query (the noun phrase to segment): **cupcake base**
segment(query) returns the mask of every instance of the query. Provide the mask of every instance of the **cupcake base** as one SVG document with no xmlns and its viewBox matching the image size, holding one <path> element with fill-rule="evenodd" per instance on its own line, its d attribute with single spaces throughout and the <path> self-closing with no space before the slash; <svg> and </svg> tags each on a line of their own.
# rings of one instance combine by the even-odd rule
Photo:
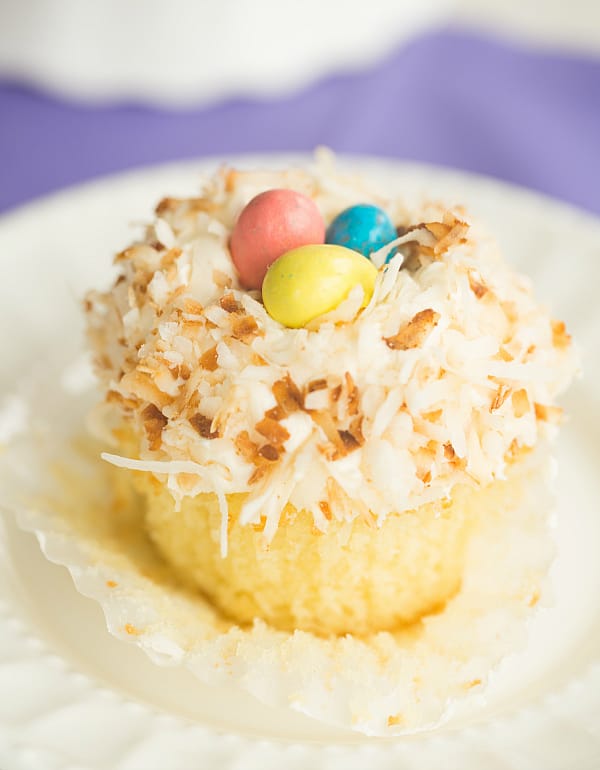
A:
<svg viewBox="0 0 600 770">
<path fill-rule="evenodd" d="M 331 520 L 325 533 L 315 527 L 311 513 L 286 505 L 272 542 L 266 543 L 260 526 L 241 525 L 238 517 L 245 495 L 229 495 L 228 553 L 224 558 L 220 551 L 221 515 L 216 495 L 205 494 L 183 499 L 178 510 L 169 491 L 151 475 L 137 474 L 135 487 L 145 497 L 147 530 L 154 543 L 183 580 L 202 591 L 224 615 L 245 626 L 258 618 L 283 631 L 303 630 L 322 635 L 353 633 L 360 636 L 401 628 L 432 612 L 440 610 L 460 587 L 464 565 L 465 548 L 474 517 L 490 505 L 501 509 L 506 492 L 501 482 L 482 492 L 465 487 L 455 488 L 452 501 L 440 501 L 387 517 L 381 526 L 360 516 L 351 522 Z"/>
</svg>

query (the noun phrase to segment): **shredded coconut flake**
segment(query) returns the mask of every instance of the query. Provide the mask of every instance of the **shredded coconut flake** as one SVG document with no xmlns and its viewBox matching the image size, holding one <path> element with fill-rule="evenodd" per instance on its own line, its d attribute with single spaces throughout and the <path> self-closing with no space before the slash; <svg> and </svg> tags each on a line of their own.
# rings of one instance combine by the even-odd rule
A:
<svg viewBox="0 0 600 770">
<path fill-rule="evenodd" d="M 516 447 L 529 447 L 551 434 L 558 419 L 554 402 L 578 367 L 565 325 L 552 319 L 533 297 L 529 283 L 506 266 L 493 242 L 463 215 L 431 204 L 410 216 L 401 201 L 388 199 L 359 180 L 337 177 L 326 157 L 312 171 L 254 172 L 222 171 L 203 185 L 205 197 L 187 200 L 165 199 L 145 241 L 123 251 L 116 260 L 122 272 L 109 292 L 92 292 L 85 301 L 97 373 L 109 392 L 107 403 L 139 441 L 139 458 L 105 454 L 103 458 L 120 467 L 166 475 L 176 500 L 200 490 L 218 494 L 223 516 L 221 546 L 226 553 L 225 493 L 248 492 L 241 516 L 242 523 L 256 523 L 265 516 L 264 538 L 273 537 L 285 502 L 313 511 L 316 527 L 324 527 L 328 517 L 349 518 L 371 510 L 380 521 L 388 512 L 444 497 L 457 482 L 483 483 L 503 476 Z M 372 257 L 380 267 L 371 301 L 361 311 L 362 289 L 353 289 L 339 307 L 302 329 L 286 329 L 267 314 L 257 293 L 241 290 L 227 244 L 238 214 L 249 199 L 269 187 L 290 187 L 312 196 L 327 222 L 346 206 L 369 198 L 386 208 L 398 226 L 399 237 Z M 178 473 L 199 477 L 192 491 L 179 485 Z M 241 434 L 255 450 L 239 453 Z M 302 459 L 303 476 L 293 471 Z M 157 408 L 148 424 L 149 404 Z M 399 251 L 384 265 L 391 249 Z"/>
</svg>

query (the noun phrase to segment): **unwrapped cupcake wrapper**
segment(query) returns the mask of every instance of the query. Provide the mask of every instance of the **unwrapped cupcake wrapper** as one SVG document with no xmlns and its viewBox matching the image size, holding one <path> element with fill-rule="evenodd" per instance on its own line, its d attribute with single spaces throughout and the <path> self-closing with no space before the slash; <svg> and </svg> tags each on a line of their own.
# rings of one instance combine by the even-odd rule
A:
<svg viewBox="0 0 600 770">
<path fill-rule="evenodd" d="M 0 457 L 1 506 L 15 515 L 20 527 L 35 534 L 47 559 L 67 567 L 78 590 L 101 604 L 110 633 L 143 649 L 159 665 L 185 665 L 198 679 L 211 684 L 234 683 L 269 705 L 294 709 L 321 721 L 372 735 L 405 734 L 432 727 L 447 719 L 459 701 L 480 696 L 492 670 L 504 657 L 525 645 L 532 607 L 539 604 L 553 551 L 551 527 L 553 465 L 546 447 L 539 447 L 514 464 L 510 473 L 522 491 L 514 508 L 499 516 L 482 514 L 469 545 L 462 589 L 443 610 L 398 633 L 379 633 L 365 640 L 349 636 L 326 639 L 304 632 L 281 632 L 257 620 L 251 628 L 242 628 L 223 618 L 207 600 L 179 585 L 144 533 L 142 505 L 130 490 L 127 471 L 115 469 L 99 460 L 103 445 L 87 437 L 86 418 L 97 396 L 86 363 L 77 362 L 61 375 L 28 378 L 27 390 L 9 400 L 11 410 L 23 416 Z"/>
</svg>

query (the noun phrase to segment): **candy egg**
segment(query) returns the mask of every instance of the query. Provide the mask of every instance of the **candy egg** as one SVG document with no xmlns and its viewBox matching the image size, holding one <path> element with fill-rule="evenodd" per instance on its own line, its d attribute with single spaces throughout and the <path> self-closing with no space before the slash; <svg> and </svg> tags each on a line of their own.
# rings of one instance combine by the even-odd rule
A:
<svg viewBox="0 0 600 770">
<path fill-rule="evenodd" d="M 375 266 L 356 251 L 338 245 L 307 245 L 288 251 L 272 264 L 265 277 L 262 289 L 263 302 L 269 314 L 283 325 L 294 328 L 302 327 L 314 318 L 332 310 L 340 304 L 357 284 L 362 285 L 364 292 L 363 307 L 367 304 L 372 295 L 377 272 Z"/>
<path fill-rule="evenodd" d="M 242 211 L 233 230 L 229 244 L 233 261 L 238 271 L 241 282 L 246 288 L 255 289 L 260 288 L 268 267 L 279 257 L 287 251 L 306 244 L 323 244 L 325 234 L 325 225 L 321 214 L 315 203 L 305 195 L 290 189 L 273 189 L 262 193 L 253 198 Z"/>
<path fill-rule="evenodd" d="M 325 239 L 327 243 L 341 245 L 355 250 L 367 257 L 374 251 L 378 250 L 397 237 L 396 229 L 386 212 L 377 206 L 369 204 L 359 204 L 350 207 L 341 212 L 331 223 L 327 229 Z M 388 256 L 391 258 L 393 252 Z"/>
</svg>

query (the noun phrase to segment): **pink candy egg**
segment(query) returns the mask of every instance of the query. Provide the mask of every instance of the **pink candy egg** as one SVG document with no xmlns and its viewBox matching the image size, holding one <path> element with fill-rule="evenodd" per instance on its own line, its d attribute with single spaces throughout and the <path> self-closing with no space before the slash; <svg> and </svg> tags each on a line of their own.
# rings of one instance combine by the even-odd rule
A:
<svg viewBox="0 0 600 770">
<path fill-rule="evenodd" d="M 273 189 L 262 193 L 253 198 L 242 211 L 232 233 L 229 245 L 233 261 L 238 271 L 241 282 L 247 289 L 260 289 L 268 267 L 284 253 L 301 246 L 324 243 L 325 233 L 325 223 L 316 205 L 309 197 L 290 189 Z"/>
</svg>

